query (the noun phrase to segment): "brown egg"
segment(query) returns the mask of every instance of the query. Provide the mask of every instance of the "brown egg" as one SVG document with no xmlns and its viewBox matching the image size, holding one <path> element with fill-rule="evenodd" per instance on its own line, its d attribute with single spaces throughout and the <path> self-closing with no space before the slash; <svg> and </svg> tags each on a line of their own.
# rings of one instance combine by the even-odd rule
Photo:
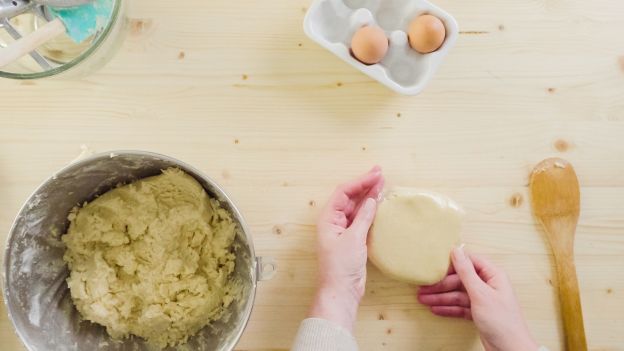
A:
<svg viewBox="0 0 624 351">
<path fill-rule="evenodd" d="M 351 43 L 351 50 L 356 59 L 357 59 L 363 63 L 371 65 L 380 62 L 387 53 L 389 44 L 388 39 L 381 28 L 373 26 L 366 26 L 357 30 L 353 36 Z"/>
<path fill-rule="evenodd" d="M 437 17 L 430 15 L 422 15 L 415 18 L 410 24 L 408 30 L 408 36 L 411 47 L 417 51 L 424 54 L 433 52 L 440 48 L 444 41 L 446 35 L 446 31 L 443 22 Z"/>
</svg>

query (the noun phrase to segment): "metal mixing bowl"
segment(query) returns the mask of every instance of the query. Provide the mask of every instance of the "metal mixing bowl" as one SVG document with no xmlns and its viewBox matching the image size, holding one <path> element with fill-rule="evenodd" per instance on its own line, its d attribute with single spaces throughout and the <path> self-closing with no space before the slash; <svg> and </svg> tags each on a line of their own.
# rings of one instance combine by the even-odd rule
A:
<svg viewBox="0 0 624 351">
<path fill-rule="evenodd" d="M 231 212 L 240 229 L 235 240 L 236 268 L 234 275 L 244 283 L 242 298 L 230 306 L 230 317 L 212 323 L 201 330 L 182 347 L 187 350 L 232 350 L 242 334 L 251 314 L 257 281 L 271 278 L 275 271 L 275 261 L 256 257 L 250 233 L 240 213 L 231 200 L 215 182 L 196 169 L 173 158 L 153 153 L 138 151 L 115 151 L 110 153 L 95 155 L 68 165 L 43 183 L 24 204 L 14 223 L 8 238 L 4 260 L 3 279 L 3 292 L 9 315 L 20 338 L 29 351 L 69 350 L 89 350 L 134 351 L 155 349 L 140 338 L 133 337 L 120 341 L 111 339 L 103 327 L 83 320 L 73 305 L 66 281 L 68 270 L 62 258 L 66 248 L 60 239 L 68 226 L 67 215 L 73 207 L 91 200 L 119 184 L 159 174 L 166 168 L 177 167 L 194 177 L 206 190 L 209 195 L 219 200 L 223 206 Z"/>
</svg>

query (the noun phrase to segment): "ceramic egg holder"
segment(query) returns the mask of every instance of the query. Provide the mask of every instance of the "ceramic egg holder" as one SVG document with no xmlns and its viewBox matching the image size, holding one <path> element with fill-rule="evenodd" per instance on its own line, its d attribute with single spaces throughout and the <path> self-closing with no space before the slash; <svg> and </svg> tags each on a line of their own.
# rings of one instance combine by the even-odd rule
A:
<svg viewBox="0 0 624 351">
<path fill-rule="evenodd" d="M 433 76 L 439 65 L 458 38 L 458 25 L 451 15 L 430 3 L 422 0 L 315 0 L 307 12 L 304 22 L 304 30 L 310 38 L 354 67 L 398 93 L 409 95 L 415 95 L 422 91 Z M 429 14 L 439 18 L 444 24 L 446 31 L 446 39 L 437 51 L 426 54 L 419 53 L 410 47 L 407 32 L 408 25 L 414 18 L 424 14 Z M 388 52 L 381 62 L 371 65 L 366 65 L 353 57 L 350 48 L 352 36 L 360 27 L 376 25 L 383 29 L 389 40 Z"/>
</svg>

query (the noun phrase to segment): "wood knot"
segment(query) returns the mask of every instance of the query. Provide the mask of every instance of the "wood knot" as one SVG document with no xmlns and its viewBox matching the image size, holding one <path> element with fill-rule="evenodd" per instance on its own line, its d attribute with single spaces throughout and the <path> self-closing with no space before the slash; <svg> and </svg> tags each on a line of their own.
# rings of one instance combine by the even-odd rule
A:
<svg viewBox="0 0 624 351">
<path fill-rule="evenodd" d="M 556 92 L 556 88 L 552 87 L 548 87 L 550 88 L 547 88 L 547 92 L 551 94 L 554 94 Z"/>
<path fill-rule="evenodd" d="M 378 316 L 378 320 L 385 320 L 385 317 L 383 313 L 379 313 Z"/>
<path fill-rule="evenodd" d="M 130 19 L 129 24 L 129 31 L 132 36 L 139 36 L 148 31 L 153 27 L 153 20 L 151 19 Z"/>
<path fill-rule="evenodd" d="M 386 334 L 388 335 L 392 334 L 392 330 L 393 329 L 389 328 L 386 330 Z"/>
<path fill-rule="evenodd" d="M 569 150 L 570 146 L 570 144 L 566 141 L 562 139 L 559 139 L 554 142 L 554 146 L 557 151 L 561 152 L 565 152 Z"/>
<path fill-rule="evenodd" d="M 309 204 L 310 207 L 315 207 L 316 205 L 315 201 L 314 200 L 310 200 L 308 204 Z"/>
<path fill-rule="evenodd" d="M 279 225 L 275 225 L 273 228 L 273 233 L 276 235 L 282 235 L 284 232 L 283 228 Z"/>
<path fill-rule="evenodd" d="M 514 208 L 517 208 L 521 207 L 523 202 L 523 198 L 522 194 L 518 193 L 514 193 L 509 199 L 509 205 Z"/>
<path fill-rule="evenodd" d="M 185 57 L 185 53 L 184 51 L 180 51 L 178 55 L 178 59 L 181 60 L 183 60 Z"/>
<path fill-rule="evenodd" d="M 247 80 L 248 79 L 248 75 L 246 74 L 242 74 L 241 78 L 243 79 L 241 80 Z"/>
</svg>

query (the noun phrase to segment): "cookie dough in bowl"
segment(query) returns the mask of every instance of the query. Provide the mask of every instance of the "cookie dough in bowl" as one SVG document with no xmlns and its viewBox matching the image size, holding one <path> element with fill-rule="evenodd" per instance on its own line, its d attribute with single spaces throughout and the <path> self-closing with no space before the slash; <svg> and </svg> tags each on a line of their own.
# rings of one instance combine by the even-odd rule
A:
<svg viewBox="0 0 624 351">
<path fill-rule="evenodd" d="M 368 244 L 369 258 L 383 273 L 395 279 L 418 285 L 428 285 L 440 281 L 446 274 L 450 261 L 450 251 L 460 243 L 460 232 L 462 212 L 458 205 L 451 200 L 440 195 L 404 188 L 397 188 L 388 193 L 378 207 L 377 214 L 369 235 Z"/>
<path fill-rule="evenodd" d="M 103 325 L 113 338 L 124 338 L 131 334 L 139 336 L 159 347 L 178 345 L 209 323 L 223 317 L 232 301 L 240 298 L 242 283 L 233 278 L 235 259 L 233 244 L 238 229 L 230 213 L 215 199 L 210 197 L 195 179 L 178 168 L 168 168 L 160 175 L 154 176 L 112 189 L 92 201 L 74 209 L 69 216 L 70 223 L 67 233 L 61 237 L 67 248 L 64 258 L 71 271 L 67 280 L 73 302 L 84 319 Z"/>
</svg>

